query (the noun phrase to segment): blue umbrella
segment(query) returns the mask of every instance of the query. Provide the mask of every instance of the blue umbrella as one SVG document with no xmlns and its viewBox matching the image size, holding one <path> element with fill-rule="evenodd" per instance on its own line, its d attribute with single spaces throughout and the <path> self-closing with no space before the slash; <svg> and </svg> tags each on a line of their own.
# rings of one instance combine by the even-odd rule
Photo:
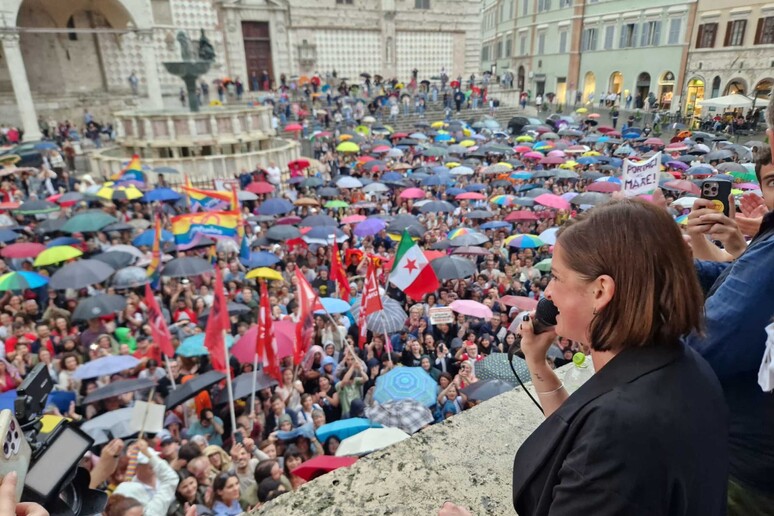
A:
<svg viewBox="0 0 774 516">
<path fill-rule="evenodd" d="M 258 209 L 259 214 L 264 215 L 278 215 L 287 213 L 293 210 L 294 206 L 288 200 L 280 198 L 271 198 L 262 202 Z"/>
<path fill-rule="evenodd" d="M 465 191 L 472 192 L 478 192 L 483 191 L 487 189 L 487 185 L 478 183 L 473 183 L 465 186 Z"/>
<path fill-rule="evenodd" d="M 435 137 L 435 141 L 438 142 L 450 141 L 452 139 L 451 135 L 447 134 L 439 134 Z"/>
<path fill-rule="evenodd" d="M 155 237 L 155 229 L 148 229 L 132 240 L 132 245 L 136 247 L 140 247 L 145 246 L 149 247 L 153 245 Z M 172 242 L 174 239 L 174 235 L 170 232 L 162 229 L 161 236 L 161 242 Z"/>
<path fill-rule="evenodd" d="M 5 243 L 14 241 L 19 238 L 18 234 L 11 230 L 5 229 L 0 229 L 0 242 Z"/>
<path fill-rule="evenodd" d="M 485 230 L 488 229 L 495 229 L 506 228 L 511 229 L 512 225 L 506 222 L 502 221 L 491 221 L 481 225 L 480 228 Z"/>
<path fill-rule="evenodd" d="M 399 181 L 403 179 L 402 175 L 396 172 L 387 172 L 382 176 L 381 180 L 384 181 Z"/>
<path fill-rule="evenodd" d="M 434 174 L 441 174 L 448 173 L 449 171 L 448 167 L 440 165 L 436 166 L 431 169 Z"/>
<path fill-rule="evenodd" d="M 86 363 L 78 367 L 72 376 L 75 379 L 86 379 L 112 375 L 135 367 L 141 363 L 137 358 L 127 355 L 119 355 L 115 356 L 111 355 L 100 358 Z"/>
<path fill-rule="evenodd" d="M 381 424 L 371 422 L 370 420 L 363 418 L 350 418 L 326 424 L 317 429 L 316 433 L 319 441 L 324 442 L 329 436 L 335 436 L 342 440 L 357 434 L 369 428 L 382 428 Z"/>
<path fill-rule="evenodd" d="M 349 311 L 351 307 L 349 303 L 341 299 L 328 297 L 325 297 L 320 299 L 321 302 L 326 311 L 331 314 L 341 313 L 345 313 Z"/>
<path fill-rule="evenodd" d="M 35 150 L 41 151 L 50 150 L 58 150 L 59 148 L 55 143 L 48 141 L 42 141 L 35 144 Z"/>
<path fill-rule="evenodd" d="M 21 291 L 27 289 L 34 289 L 39 288 L 49 283 L 49 278 L 38 273 L 27 271 L 15 271 L 0 276 L 0 291 Z"/>
<path fill-rule="evenodd" d="M 241 260 L 244 266 L 251 269 L 262 267 L 269 267 L 279 262 L 281 260 L 274 254 L 267 251 L 252 252 L 248 260 Z"/>
<path fill-rule="evenodd" d="M 304 234 L 302 238 L 308 243 L 316 243 L 322 245 L 327 245 L 332 244 L 331 235 L 338 243 L 342 243 L 348 240 L 348 236 L 341 230 L 337 227 L 333 226 L 313 226 L 311 230 Z"/>
<path fill-rule="evenodd" d="M 182 198 L 180 194 L 169 188 L 157 188 L 144 194 L 141 200 L 144 202 L 175 201 L 176 201 Z"/>
<path fill-rule="evenodd" d="M 528 180 L 532 178 L 532 174 L 528 172 L 519 171 L 521 172 L 517 172 L 510 174 L 509 178 L 523 180 Z"/>
<path fill-rule="evenodd" d="M 393 369 L 386 374 L 378 377 L 376 383 L 376 388 L 374 392 L 374 399 L 380 403 L 384 403 L 394 400 L 412 399 L 428 407 L 436 404 L 436 383 L 431 376 L 419 367 L 398 367 Z"/>
<path fill-rule="evenodd" d="M 460 194 L 465 193 L 465 190 L 455 187 L 451 187 L 446 189 L 446 194 L 449 196 L 455 196 Z"/>
<path fill-rule="evenodd" d="M 199 333 L 185 339 L 176 350 L 176 355 L 186 357 L 191 357 L 207 355 L 209 354 L 209 350 L 205 346 L 205 333 Z M 231 348 L 234 344 L 234 340 L 232 336 L 228 335 L 226 337 L 227 348 Z"/>
<path fill-rule="evenodd" d="M 698 165 L 689 168 L 685 173 L 688 175 L 710 175 L 714 173 L 711 167 L 703 165 Z"/>
<path fill-rule="evenodd" d="M 179 171 L 176 169 L 171 167 L 161 166 L 162 167 L 157 167 L 153 168 L 153 172 L 159 174 L 165 175 L 169 174 L 174 175 L 179 174 Z"/>
<path fill-rule="evenodd" d="M 47 249 L 48 248 L 56 246 L 69 245 L 79 245 L 83 243 L 83 242 L 75 238 L 71 237 L 59 237 L 49 241 L 46 245 Z"/>
<path fill-rule="evenodd" d="M 431 176 L 422 180 L 420 183 L 421 186 L 439 186 L 444 184 L 445 182 L 441 177 L 437 176 Z"/>
<path fill-rule="evenodd" d="M 594 164 L 598 162 L 598 158 L 591 156 L 587 156 L 589 157 L 581 157 L 576 160 L 577 163 L 581 165 L 590 165 Z"/>
</svg>

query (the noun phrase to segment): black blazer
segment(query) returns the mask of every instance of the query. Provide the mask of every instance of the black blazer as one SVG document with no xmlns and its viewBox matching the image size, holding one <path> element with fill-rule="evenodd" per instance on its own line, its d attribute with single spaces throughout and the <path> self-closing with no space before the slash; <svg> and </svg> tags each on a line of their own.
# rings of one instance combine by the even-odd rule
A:
<svg viewBox="0 0 774 516">
<path fill-rule="evenodd" d="M 517 452 L 514 463 L 513 482 L 514 507 L 520 516 L 609 516 L 716 516 L 725 514 L 728 473 L 728 433 L 727 410 L 719 383 L 709 366 L 696 352 L 681 344 L 625 349 L 572 395 L 532 433 Z"/>
</svg>

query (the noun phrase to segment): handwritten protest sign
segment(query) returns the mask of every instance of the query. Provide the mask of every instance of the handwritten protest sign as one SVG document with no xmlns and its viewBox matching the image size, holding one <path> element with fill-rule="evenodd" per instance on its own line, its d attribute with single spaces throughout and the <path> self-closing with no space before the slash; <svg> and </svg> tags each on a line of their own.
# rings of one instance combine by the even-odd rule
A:
<svg viewBox="0 0 774 516">
<path fill-rule="evenodd" d="M 623 185 L 622 190 L 626 197 L 653 193 L 658 186 L 658 180 L 661 161 L 661 154 L 660 152 L 655 155 L 646 161 L 636 163 L 626 159 L 623 165 L 622 181 Z"/>
<path fill-rule="evenodd" d="M 446 324 L 450 324 L 454 323 L 455 318 L 451 308 L 447 307 L 434 307 L 429 310 L 429 314 L 431 325 Z"/>
</svg>

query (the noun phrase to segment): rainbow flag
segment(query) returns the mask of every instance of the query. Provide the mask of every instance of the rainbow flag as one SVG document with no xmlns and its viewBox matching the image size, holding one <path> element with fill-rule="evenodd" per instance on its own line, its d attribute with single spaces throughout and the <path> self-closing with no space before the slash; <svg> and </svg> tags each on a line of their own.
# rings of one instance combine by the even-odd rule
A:
<svg viewBox="0 0 774 516">
<path fill-rule="evenodd" d="M 183 250 L 188 249 L 196 245 L 203 235 L 214 238 L 230 238 L 239 244 L 238 237 L 238 231 L 240 216 L 238 212 L 228 211 L 230 212 L 218 211 L 216 212 L 207 212 L 186 214 L 178 216 L 172 218 L 172 230 L 177 248 Z"/>
<path fill-rule="evenodd" d="M 146 181 L 145 172 L 143 171 L 139 156 L 135 154 L 124 169 L 111 177 L 111 179 L 117 183 L 126 185 L 131 183 L 139 188 L 145 187 Z"/>
<path fill-rule="evenodd" d="M 206 211 L 213 211 L 228 208 L 234 211 L 233 208 L 236 204 L 234 193 L 214 190 L 207 190 L 195 188 L 191 186 L 185 185 L 181 187 L 183 192 L 189 199 L 191 212 L 195 212 L 199 210 Z"/>
<path fill-rule="evenodd" d="M 161 255 L 160 244 L 162 231 L 160 214 L 156 215 L 154 240 L 152 248 L 151 259 L 147 269 L 147 276 L 150 280 L 150 284 L 153 289 L 158 289 L 160 277 Z"/>
</svg>

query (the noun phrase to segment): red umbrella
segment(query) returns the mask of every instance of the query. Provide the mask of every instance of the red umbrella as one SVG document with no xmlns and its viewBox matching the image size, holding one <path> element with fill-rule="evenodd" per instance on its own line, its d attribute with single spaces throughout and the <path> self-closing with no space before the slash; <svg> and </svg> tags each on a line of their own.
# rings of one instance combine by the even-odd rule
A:
<svg viewBox="0 0 774 516">
<path fill-rule="evenodd" d="M 615 131 L 614 127 L 601 125 L 596 128 L 597 132 L 604 134 L 607 134 Z"/>
<path fill-rule="evenodd" d="M 16 202 L 2 202 L 4 203 L 0 203 L 0 210 L 12 210 L 16 209 L 20 207 L 20 203 Z M 63 194 L 57 194 L 61 196 Z"/>
<path fill-rule="evenodd" d="M 303 129 L 302 125 L 297 123 L 293 123 L 289 124 L 284 127 L 284 131 L 289 132 L 295 132 L 302 131 Z"/>
<path fill-rule="evenodd" d="M 524 153 L 529 152 L 533 149 L 531 147 L 523 145 L 519 145 L 519 146 L 514 147 L 514 152 L 519 153 Z"/>
<path fill-rule="evenodd" d="M 302 217 L 290 215 L 292 216 L 287 216 L 277 219 L 275 222 L 276 225 L 295 225 L 301 223 Z"/>
<path fill-rule="evenodd" d="M 590 192 L 609 193 L 616 192 L 621 190 L 621 184 L 613 182 L 604 181 L 602 182 L 595 182 L 588 186 L 586 190 Z"/>
<path fill-rule="evenodd" d="M 660 138 L 654 137 L 653 137 L 646 139 L 644 142 L 645 145 L 656 146 L 664 146 L 665 144 Z"/>
<path fill-rule="evenodd" d="M 7 246 L 0 251 L 0 256 L 7 258 L 35 258 L 39 254 L 46 249 L 45 245 L 37 243 L 16 243 Z"/>
<path fill-rule="evenodd" d="M 397 133 L 393 133 L 390 137 L 392 139 L 397 139 L 406 138 L 409 136 L 408 133 L 402 132 L 395 132 Z"/>
<path fill-rule="evenodd" d="M 274 187 L 270 184 L 261 180 L 260 182 L 255 182 L 248 184 L 245 190 L 256 194 L 266 194 L 274 192 Z"/>
<path fill-rule="evenodd" d="M 295 337 L 295 324 L 291 321 L 282 320 L 273 322 L 273 327 L 277 344 L 278 355 L 280 359 L 293 355 L 293 348 Z M 230 350 L 230 353 L 238 359 L 240 363 L 252 363 L 255 357 L 256 349 L 256 341 L 258 326 L 254 325 L 236 342 Z"/>
<path fill-rule="evenodd" d="M 540 164 L 555 165 L 563 164 L 565 160 L 564 158 L 557 156 L 546 156 L 539 161 Z"/>
<path fill-rule="evenodd" d="M 514 306 L 522 310 L 533 310 L 537 305 L 538 301 L 532 298 L 523 296 L 519 296 L 507 295 L 509 296 L 504 296 L 499 299 L 499 303 L 503 304 L 507 306 Z"/>
<path fill-rule="evenodd" d="M 545 193 L 535 198 L 535 203 L 551 208 L 559 210 L 570 210 L 570 204 L 567 200 L 557 195 Z"/>
<path fill-rule="evenodd" d="M 341 224 L 355 224 L 364 221 L 368 217 L 361 215 L 350 215 L 341 219 Z"/>
<path fill-rule="evenodd" d="M 454 80 L 450 82 L 450 87 L 453 88 L 459 88 L 460 86 L 460 82 L 456 80 Z"/>
<path fill-rule="evenodd" d="M 342 457 L 323 455 L 319 455 L 301 464 L 290 472 L 308 481 L 340 468 L 350 466 L 357 461 L 357 457 Z"/>
<path fill-rule="evenodd" d="M 540 220 L 536 213 L 526 210 L 520 210 L 518 211 L 512 211 L 506 216 L 504 220 L 508 222 L 515 221 L 521 221 Z"/>
<path fill-rule="evenodd" d="M 691 193 L 697 196 L 701 194 L 700 188 L 695 184 L 690 181 L 684 180 L 667 181 L 664 186 L 667 188 L 674 190 Z"/>
</svg>

